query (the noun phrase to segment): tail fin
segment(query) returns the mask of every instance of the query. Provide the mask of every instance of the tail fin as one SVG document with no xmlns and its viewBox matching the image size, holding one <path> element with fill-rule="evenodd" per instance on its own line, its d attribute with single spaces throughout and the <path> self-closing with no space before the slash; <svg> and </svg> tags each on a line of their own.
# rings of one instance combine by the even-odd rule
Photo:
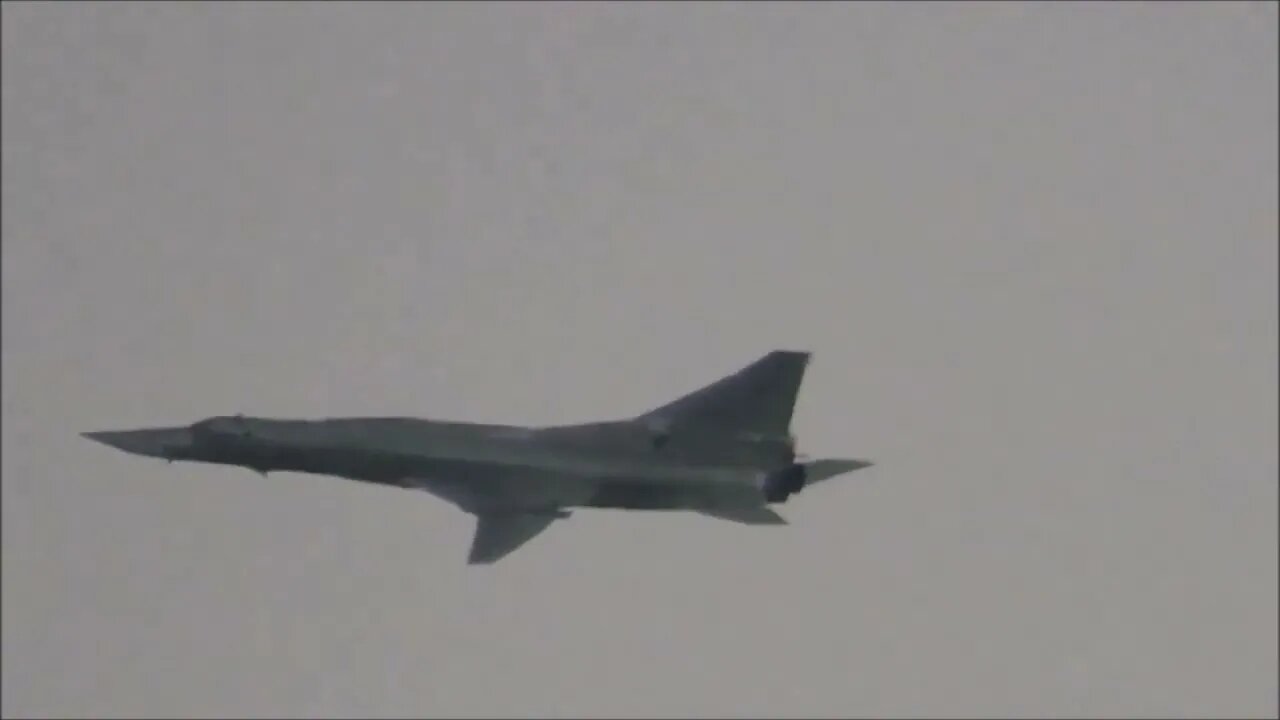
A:
<svg viewBox="0 0 1280 720">
<path fill-rule="evenodd" d="M 640 420 L 655 421 L 672 426 L 692 425 L 705 427 L 710 426 L 731 431 L 781 437 L 787 435 L 801 382 L 810 357 L 808 352 L 776 350 L 767 354 L 736 372 L 640 416 Z"/>
</svg>

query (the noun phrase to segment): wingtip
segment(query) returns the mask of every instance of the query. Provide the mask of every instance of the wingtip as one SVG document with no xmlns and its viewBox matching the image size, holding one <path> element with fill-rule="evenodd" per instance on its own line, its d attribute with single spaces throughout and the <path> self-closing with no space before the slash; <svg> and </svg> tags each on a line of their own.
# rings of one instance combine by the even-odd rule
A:
<svg viewBox="0 0 1280 720">
<path fill-rule="evenodd" d="M 466 563 L 468 566 L 479 565 L 491 565 L 496 562 L 497 558 L 490 557 L 473 551 L 474 552 L 469 553 L 466 559 Z"/>
</svg>

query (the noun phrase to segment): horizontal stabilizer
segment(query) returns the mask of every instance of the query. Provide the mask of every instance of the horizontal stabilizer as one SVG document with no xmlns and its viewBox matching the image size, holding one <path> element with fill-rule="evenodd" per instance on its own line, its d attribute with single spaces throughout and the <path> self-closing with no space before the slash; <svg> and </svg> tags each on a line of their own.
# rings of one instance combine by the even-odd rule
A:
<svg viewBox="0 0 1280 720">
<path fill-rule="evenodd" d="M 872 462 L 866 460 L 846 459 L 822 459 L 804 463 L 806 484 L 812 484 L 856 470 L 872 466 Z"/>
<path fill-rule="evenodd" d="M 702 508 L 698 510 L 699 513 L 716 518 L 749 525 L 784 525 L 788 524 L 786 520 L 772 509 L 762 506 L 748 506 L 745 507 Z"/>
</svg>

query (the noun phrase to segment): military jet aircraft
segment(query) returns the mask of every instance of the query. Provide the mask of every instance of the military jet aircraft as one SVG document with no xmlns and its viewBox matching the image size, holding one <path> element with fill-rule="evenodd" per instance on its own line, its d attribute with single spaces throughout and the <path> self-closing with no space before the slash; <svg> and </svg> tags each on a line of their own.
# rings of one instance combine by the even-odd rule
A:
<svg viewBox="0 0 1280 720">
<path fill-rule="evenodd" d="M 535 427 L 456 422 L 400 417 L 297 419 L 215 416 L 188 426 L 82 433 L 86 437 L 126 452 L 173 461 L 190 461 L 246 467 L 264 475 L 271 471 L 314 473 L 428 492 L 477 517 L 468 564 L 491 564 L 511 553 L 577 507 L 691 511 L 739 523 L 769 525 L 787 523 L 771 508 L 808 485 L 873 464 L 856 458 L 811 460 L 797 455 L 790 426 L 797 394 L 811 354 L 779 349 L 710 384 L 639 416 L 611 421 Z"/>
</svg>

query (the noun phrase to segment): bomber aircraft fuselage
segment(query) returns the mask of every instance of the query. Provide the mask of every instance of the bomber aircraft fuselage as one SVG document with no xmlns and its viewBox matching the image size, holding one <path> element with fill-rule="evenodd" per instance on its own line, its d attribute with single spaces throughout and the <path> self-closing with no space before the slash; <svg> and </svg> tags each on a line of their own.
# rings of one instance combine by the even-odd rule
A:
<svg viewBox="0 0 1280 720">
<path fill-rule="evenodd" d="M 657 409 L 629 419 L 580 424 L 534 427 L 457 422 L 403 417 L 371 417 L 306 420 L 229 416 L 212 417 L 187 426 L 84 433 L 90 438 L 127 452 L 174 461 L 190 461 L 245 467 L 264 474 L 275 471 L 311 473 L 428 492 L 476 516 L 477 526 L 469 557 L 470 563 L 491 563 L 507 555 L 574 508 L 611 508 L 637 510 L 683 510 L 748 524 L 785 524 L 785 520 L 770 508 L 809 484 L 872 464 L 864 460 L 798 460 L 789 424 L 809 353 L 775 350 L 735 373 Z"/>
</svg>

